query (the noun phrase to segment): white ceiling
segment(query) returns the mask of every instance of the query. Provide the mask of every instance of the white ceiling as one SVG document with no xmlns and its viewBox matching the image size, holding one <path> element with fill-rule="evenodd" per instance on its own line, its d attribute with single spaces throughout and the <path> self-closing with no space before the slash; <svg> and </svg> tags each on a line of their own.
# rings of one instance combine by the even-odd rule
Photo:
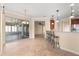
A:
<svg viewBox="0 0 79 59">
<path fill-rule="evenodd" d="M 57 13 L 56 15 L 56 10 L 59 9 L 59 12 L 60 18 L 67 17 L 69 17 L 71 14 L 70 10 L 71 12 L 70 3 L 6 3 L 5 6 L 6 8 L 4 9 L 9 10 L 15 11 L 19 13 L 25 14 L 24 11 L 26 8 L 26 15 L 35 16 L 49 16 L 54 15 L 56 18 Z M 78 18 L 79 14 L 79 5 L 77 2 L 74 7 L 75 12 L 75 16 L 77 16 Z"/>
</svg>

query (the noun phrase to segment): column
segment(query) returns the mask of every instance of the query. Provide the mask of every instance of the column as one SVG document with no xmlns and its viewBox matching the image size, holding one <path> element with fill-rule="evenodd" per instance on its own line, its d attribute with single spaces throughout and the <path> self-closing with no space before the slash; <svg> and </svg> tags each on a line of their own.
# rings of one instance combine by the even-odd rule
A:
<svg viewBox="0 0 79 59">
<path fill-rule="evenodd" d="M 34 20 L 29 20 L 29 38 L 35 38 L 35 31 L 34 28 L 35 30 L 34 24 Z"/>
<path fill-rule="evenodd" d="M 4 49 L 5 37 L 5 22 L 4 17 L 5 19 L 4 10 L 4 6 L 2 4 L 0 14 L 0 55 L 2 55 Z"/>
</svg>

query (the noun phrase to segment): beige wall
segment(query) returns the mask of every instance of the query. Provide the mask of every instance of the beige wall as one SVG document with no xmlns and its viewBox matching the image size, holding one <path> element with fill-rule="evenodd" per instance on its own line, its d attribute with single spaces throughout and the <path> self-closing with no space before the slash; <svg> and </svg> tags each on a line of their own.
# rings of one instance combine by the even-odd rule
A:
<svg viewBox="0 0 79 59">
<path fill-rule="evenodd" d="M 36 23 L 35 24 L 35 35 L 40 34 L 42 34 L 42 25 L 40 25 Z"/>
<path fill-rule="evenodd" d="M 51 19 L 45 21 L 45 39 L 46 37 L 46 31 L 50 31 L 50 20 Z"/>
<path fill-rule="evenodd" d="M 68 16 L 68 18 L 61 19 L 60 24 L 60 29 L 59 27 L 60 31 L 65 32 L 71 32 L 71 20 Z"/>
<path fill-rule="evenodd" d="M 79 33 L 75 32 L 56 32 L 56 36 L 57 34 L 60 38 L 59 39 L 60 47 L 63 49 L 70 51 L 74 53 L 79 54 Z"/>
</svg>

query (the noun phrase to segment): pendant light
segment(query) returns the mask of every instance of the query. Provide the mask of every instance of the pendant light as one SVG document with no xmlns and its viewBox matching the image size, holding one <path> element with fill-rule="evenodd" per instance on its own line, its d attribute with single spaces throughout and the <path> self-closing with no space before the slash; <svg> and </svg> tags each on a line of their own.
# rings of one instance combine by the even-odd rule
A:
<svg viewBox="0 0 79 59">
<path fill-rule="evenodd" d="M 70 4 L 71 11 L 71 15 L 70 18 L 74 18 L 75 17 L 74 14 L 75 11 L 73 7 L 74 7 L 75 4 L 71 3 L 73 4 Z"/>
<path fill-rule="evenodd" d="M 59 10 L 58 9 L 56 10 L 57 16 L 57 21 L 55 22 L 59 22 Z"/>
</svg>

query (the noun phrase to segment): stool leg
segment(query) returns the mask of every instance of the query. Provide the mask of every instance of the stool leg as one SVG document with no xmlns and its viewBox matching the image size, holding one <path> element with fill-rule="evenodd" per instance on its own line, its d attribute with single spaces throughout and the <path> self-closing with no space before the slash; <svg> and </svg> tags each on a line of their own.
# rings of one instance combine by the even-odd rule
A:
<svg viewBox="0 0 79 59">
<path fill-rule="evenodd" d="M 60 48 L 60 45 L 58 41 L 58 48 Z"/>
</svg>

